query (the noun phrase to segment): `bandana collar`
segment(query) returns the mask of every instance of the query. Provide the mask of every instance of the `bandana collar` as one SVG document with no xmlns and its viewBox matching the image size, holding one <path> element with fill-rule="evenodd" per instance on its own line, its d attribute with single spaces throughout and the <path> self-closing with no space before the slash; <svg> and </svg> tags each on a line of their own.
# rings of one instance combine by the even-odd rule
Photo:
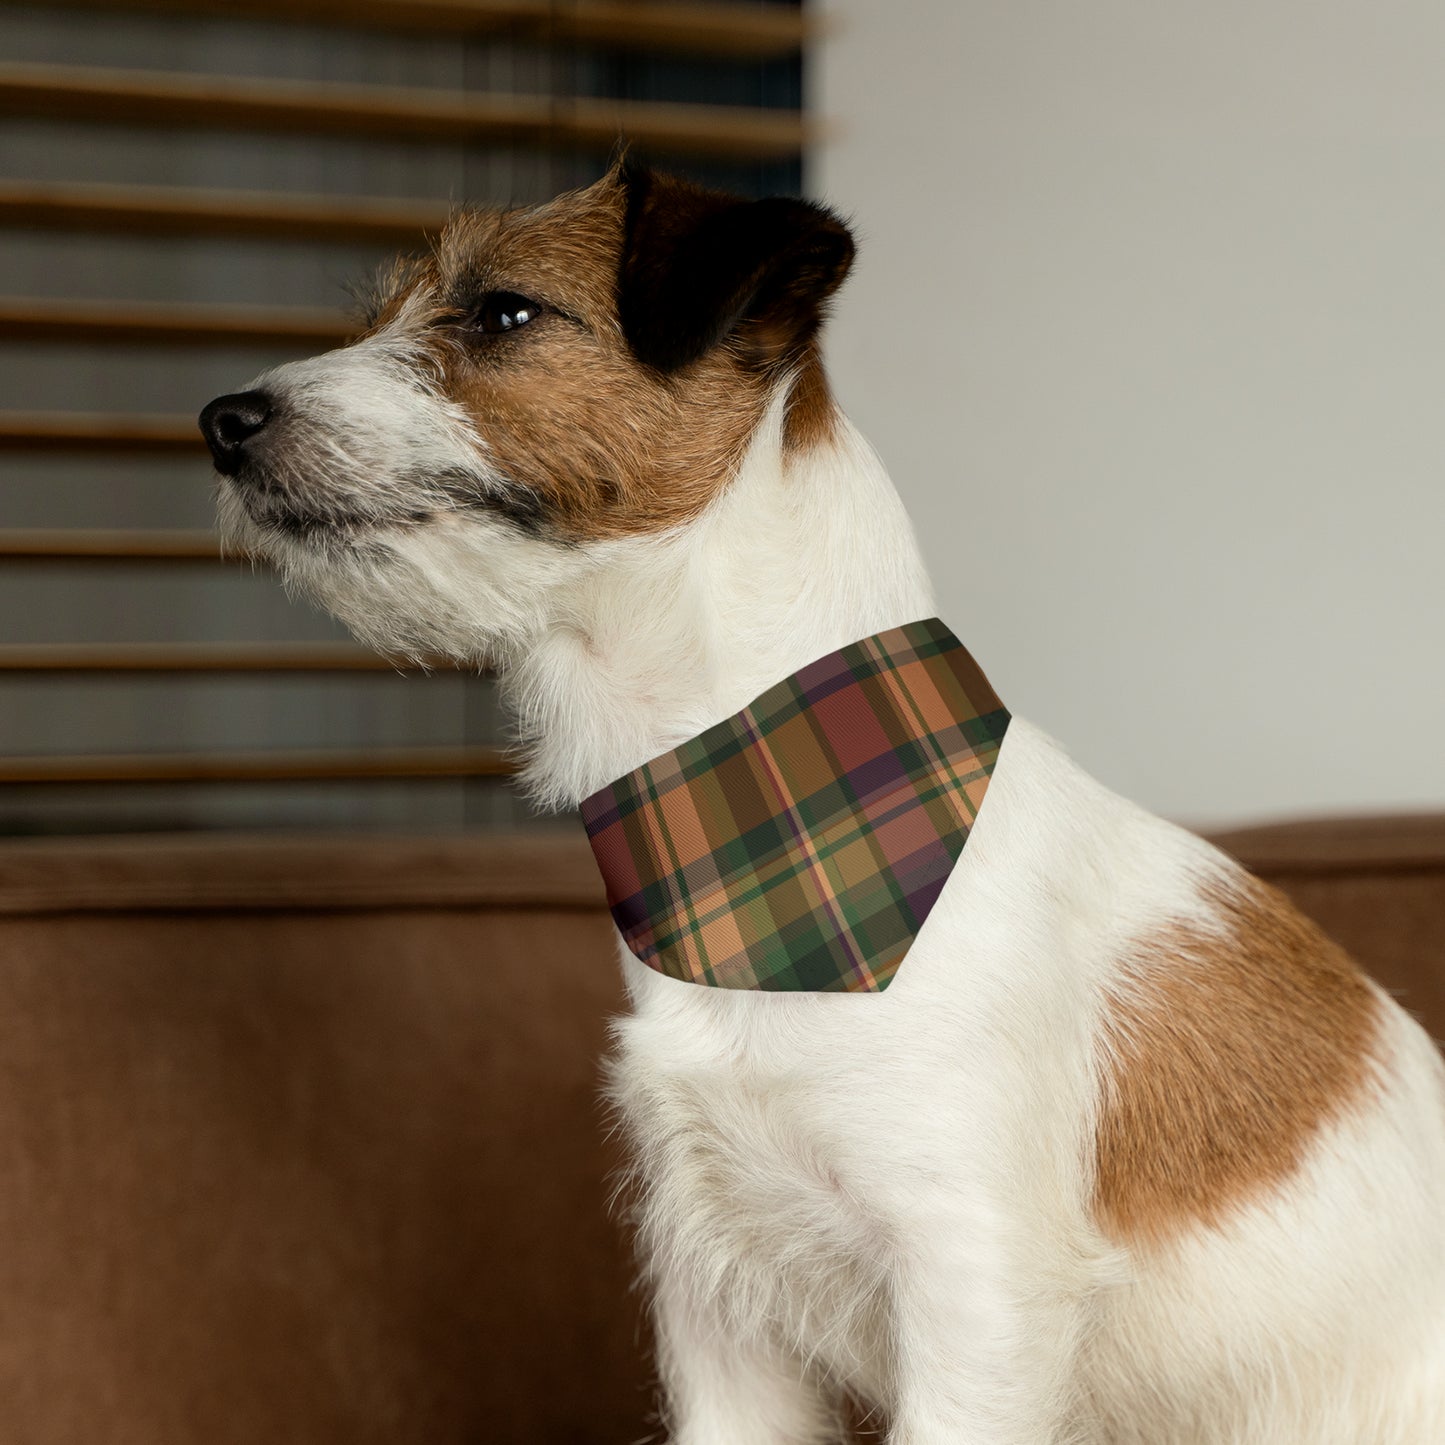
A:
<svg viewBox="0 0 1445 1445">
<path fill-rule="evenodd" d="M 881 991 L 889 985 L 963 849 L 988 787 L 1010 716 L 967 651 L 939 620 L 930 618 L 868 637 L 815 661 L 764 692 L 750 706 L 585 799 L 581 811 L 618 929 L 638 959 L 672 978 L 719 987 L 775 991 Z"/>
</svg>

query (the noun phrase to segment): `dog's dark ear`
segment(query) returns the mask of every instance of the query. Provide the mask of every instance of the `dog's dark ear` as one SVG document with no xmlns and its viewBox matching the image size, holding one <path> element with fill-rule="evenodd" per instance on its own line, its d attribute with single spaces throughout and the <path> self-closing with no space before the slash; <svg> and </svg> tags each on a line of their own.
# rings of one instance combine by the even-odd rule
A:
<svg viewBox="0 0 1445 1445">
<path fill-rule="evenodd" d="M 783 197 L 750 201 L 706 189 L 623 161 L 617 173 L 626 195 L 626 218 L 618 290 L 620 320 L 629 345 L 638 359 L 662 372 L 672 372 L 696 360 L 734 333 L 751 357 L 761 363 L 783 362 L 798 354 L 820 325 L 827 300 L 845 278 L 854 254 L 853 237 L 840 219 L 822 206 Z"/>
</svg>

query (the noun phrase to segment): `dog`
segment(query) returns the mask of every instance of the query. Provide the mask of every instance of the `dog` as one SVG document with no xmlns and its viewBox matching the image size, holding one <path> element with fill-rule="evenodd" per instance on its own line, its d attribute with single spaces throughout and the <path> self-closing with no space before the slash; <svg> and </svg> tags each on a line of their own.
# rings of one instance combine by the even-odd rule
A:
<svg viewBox="0 0 1445 1445">
<path fill-rule="evenodd" d="M 637 1160 L 639 1244 L 653 1303 L 666 1425 L 674 1445 L 819 1445 L 840 1439 L 848 1399 L 873 1409 L 893 1445 L 1424 1445 L 1445 1440 L 1445 1067 L 1424 1031 L 1282 898 L 1198 838 L 1111 795 L 1033 726 L 1013 718 L 971 835 L 886 994 L 770 993 L 680 983 L 621 950 L 632 1012 L 617 1024 L 611 1088 Z M 812 660 L 935 611 L 909 521 L 879 460 L 834 404 L 820 359 L 819 328 L 855 253 L 848 227 L 828 209 L 798 200 L 730 198 L 623 159 L 598 184 L 526 210 L 458 212 L 431 254 L 388 273 L 360 340 L 323 356 L 283 366 L 205 408 L 201 424 L 217 466 L 222 530 L 387 653 L 492 666 L 517 722 L 526 784 L 544 805 L 567 808 L 731 715 Z"/>
</svg>

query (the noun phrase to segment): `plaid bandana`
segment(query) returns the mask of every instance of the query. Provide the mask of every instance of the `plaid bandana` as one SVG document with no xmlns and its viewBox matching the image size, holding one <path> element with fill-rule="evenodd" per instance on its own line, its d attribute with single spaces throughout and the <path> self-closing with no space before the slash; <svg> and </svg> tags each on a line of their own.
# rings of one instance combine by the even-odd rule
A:
<svg viewBox="0 0 1445 1445">
<path fill-rule="evenodd" d="M 972 657 L 941 622 L 934 618 L 880 633 L 821 658 L 764 692 L 750 706 L 584 800 L 581 811 L 618 929 L 639 959 L 673 978 L 720 987 L 777 991 L 879 991 L 886 988 L 948 879 L 985 796 L 1009 717 Z"/>
</svg>

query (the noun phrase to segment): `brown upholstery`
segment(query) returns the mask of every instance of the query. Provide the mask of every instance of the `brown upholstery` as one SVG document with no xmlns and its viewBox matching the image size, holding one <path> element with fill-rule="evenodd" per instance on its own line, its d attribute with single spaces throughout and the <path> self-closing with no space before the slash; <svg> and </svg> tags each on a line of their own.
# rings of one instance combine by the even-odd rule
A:
<svg viewBox="0 0 1445 1445">
<path fill-rule="evenodd" d="M 291 1445 L 582 1445 L 625 1445 L 652 1429 L 646 1353 L 624 1245 L 603 1204 L 611 1168 L 597 1093 L 607 1018 L 622 1002 L 608 922 L 582 838 L 570 835 L 455 840 L 124 839 L 0 844 L 0 1438 L 32 1445 Z M 1301 825 L 1233 834 L 1224 841 L 1280 883 L 1445 1034 L 1445 818 Z"/>
<path fill-rule="evenodd" d="M 1420 814 L 1415 816 L 1319 820 L 1247 829 L 1215 835 L 1215 841 L 1286 892 L 1425 1024 L 1437 1041 L 1445 1040 L 1445 815 Z"/>
<path fill-rule="evenodd" d="M 603 1204 L 609 1167 L 597 1090 L 607 1017 L 621 1004 L 611 931 L 584 846 L 562 842 L 304 843 L 199 839 L 4 845 L 0 866 L 0 1438 L 35 1445 L 210 1445 L 637 1441 L 650 1407 L 629 1268 Z"/>
</svg>

